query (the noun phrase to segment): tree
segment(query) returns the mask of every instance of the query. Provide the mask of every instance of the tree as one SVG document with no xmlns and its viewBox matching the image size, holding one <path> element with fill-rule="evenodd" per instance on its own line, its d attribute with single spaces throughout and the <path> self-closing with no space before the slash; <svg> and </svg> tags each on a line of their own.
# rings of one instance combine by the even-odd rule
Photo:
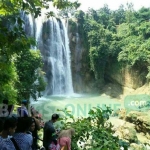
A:
<svg viewBox="0 0 150 150">
<path fill-rule="evenodd" d="M 125 13 L 126 24 L 127 23 L 133 23 L 135 20 L 135 12 L 133 8 L 133 4 L 131 3 L 127 3 L 127 9 Z"/>
<path fill-rule="evenodd" d="M 137 13 L 136 11 L 136 15 L 135 13 L 137 20 L 138 18 L 139 22 L 142 22 L 145 21 L 143 22 L 148 21 L 150 20 L 150 8 L 148 8 L 142 7 Z"/>
<path fill-rule="evenodd" d="M 124 5 L 120 5 L 118 10 L 116 10 L 112 12 L 112 16 L 110 17 L 114 18 L 114 20 L 116 24 L 117 25 L 121 24 L 125 22 L 125 12 Z"/>
<path fill-rule="evenodd" d="M 31 51 L 22 52 L 21 51 L 19 55 L 17 54 L 15 63 L 16 65 L 18 77 L 17 85 L 18 93 L 18 101 L 22 99 L 29 99 L 30 97 L 31 95 L 36 101 L 37 97 L 41 97 L 41 91 L 43 91 L 45 87 L 46 86 L 42 86 L 45 84 L 42 72 L 40 68 L 42 67 L 42 61 L 40 53 L 40 51 L 30 50 Z"/>
</svg>

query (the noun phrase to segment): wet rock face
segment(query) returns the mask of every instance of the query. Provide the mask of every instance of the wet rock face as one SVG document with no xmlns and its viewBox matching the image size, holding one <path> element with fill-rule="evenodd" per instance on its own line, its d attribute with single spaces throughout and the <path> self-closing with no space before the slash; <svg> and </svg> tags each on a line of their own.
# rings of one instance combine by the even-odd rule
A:
<svg viewBox="0 0 150 150">
<path fill-rule="evenodd" d="M 69 43 L 71 54 L 71 64 L 72 76 L 73 82 L 74 92 L 81 93 L 90 93 L 94 91 L 95 91 L 95 79 L 93 75 L 94 74 L 91 74 L 89 63 L 89 50 L 85 48 L 83 39 L 79 32 L 78 25 L 75 21 L 74 24 L 74 30 L 72 30 L 72 24 L 70 23 L 68 27 Z"/>
<path fill-rule="evenodd" d="M 122 66 L 117 62 L 108 62 L 105 72 L 105 75 L 106 79 L 115 83 L 117 83 L 124 87 L 130 88 L 132 89 L 136 89 L 142 86 L 146 83 L 146 76 L 148 72 L 147 73 L 147 68 L 142 67 L 144 68 L 131 67 L 133 68 L 126 66 Z"/>
</svg>

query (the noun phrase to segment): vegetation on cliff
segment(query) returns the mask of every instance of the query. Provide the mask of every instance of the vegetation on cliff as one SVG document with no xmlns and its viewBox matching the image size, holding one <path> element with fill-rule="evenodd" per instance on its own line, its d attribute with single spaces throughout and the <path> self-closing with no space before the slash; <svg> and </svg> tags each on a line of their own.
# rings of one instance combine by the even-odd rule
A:
<svg viewBox="0 0 150 150">
<path fill-rule="evenodd" d="M 143 70 L 145 73 L 144 77 L 146 81 L 146 77 L 149 79 L 150 53 L 150 8 L 146 8 L 142 7 L 139 11 L 135 11 L 132 4 L 127 4 L 126 9 L 122 4 L 118 10 L 113 11 L 109 9 L 107 5 L 104 5 L 104 7 L 99 9 L 100 10 L 89 9 L 88 12 L 79 11 L 74 15 L 80 28 L 79 32 L 87 53 L 86 57 L 90 59 L 89 63 L 91 67 L 84 71 L 89 73 L 92 69 L 98 86 L 104 82 L 104 78 L 107 67 L 107 62 L 109 64 L 118 62 L 124 66 L 129 66 L 131 69 L 136 67 L 137 71 Z"/>
</svg>

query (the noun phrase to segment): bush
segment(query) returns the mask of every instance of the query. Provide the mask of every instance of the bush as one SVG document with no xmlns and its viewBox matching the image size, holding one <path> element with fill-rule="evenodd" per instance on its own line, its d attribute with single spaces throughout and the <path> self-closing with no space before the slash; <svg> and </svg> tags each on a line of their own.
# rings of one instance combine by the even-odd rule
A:
<svg viewBox="0 0 150 150">
<path fill-rule="evenodd" d="M 108 121 L 109 117 L 112 112 L 112 110 L 108 107 L 104 110 L 99 107 L 95 107 L 88 112 L 89 116 L 86 118 L 74 118 L 74 117 L 70 112 L 65 109 L 66 110 L 58 110 L 61 111 L 64 113 L 64 118 L 61 118 L 61 121 L 62 127 L 66 129 L 67 128 L 72 127 L 74 128 L 76 132 L 73 138 L 72 139 L 72 150 L 78 150 L 81 148 L 85 150 L 87 149 L 90 150 L 97 150 L 95 149 L 102 150 L 119 150 L 121 146 L 125 148 L 123 149 L 126 150 L 128 146 L 125 142 L 121 141 L 118 137 L 113 136 L 114 132 L 112 129 L 113 125 Z M 82 147 L 79 148 L 80 143 L 81 144 L 84 143 Z"/>
</svg>

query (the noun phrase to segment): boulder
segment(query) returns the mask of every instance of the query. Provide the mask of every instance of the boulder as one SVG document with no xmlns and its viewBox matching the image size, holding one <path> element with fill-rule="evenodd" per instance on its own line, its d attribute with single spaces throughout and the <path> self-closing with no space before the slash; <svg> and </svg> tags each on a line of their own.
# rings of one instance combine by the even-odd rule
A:
<svg viewBox="0 0 150 150">
<path fill-rule="evenodd" d="M 141 144 L 148 145 L 150 146 L 150 141 L 146 136 L 141 133 L 137 133 L 137 137 Z"/>
<path fill-rule="evenodd" d="M 116 130 L 114 135 L 119 137 L 119 139 L 123 139 L 123 140 L 128 142 L 131 143 L 137 143 L 138 141 L 138 139 L 136 133 L 136 129 L 135 131 L 134 126 L 130 126 L 129 124 L 125 124 L 120 126 L 119 126 Z"/>
<path fill-rule="evenodd" d="M 142 144 L 131 143 L 133 144 L 130 144 L 130 146 L 129 150 L 150 150 L 148 149 L 147 148 L 145 145 Z"/>
<path fill-rule="evenodd" d="M 131 123 L 135 124 L 135 129 L 139 132 L 143 132 L 148 137 L 150 136 L 146 134 L 150 133 L 150 115 L 149 115 L 145 112 L 131 111 L 127 116 L 126 114 L 125 120 Z"/>
</svg>

